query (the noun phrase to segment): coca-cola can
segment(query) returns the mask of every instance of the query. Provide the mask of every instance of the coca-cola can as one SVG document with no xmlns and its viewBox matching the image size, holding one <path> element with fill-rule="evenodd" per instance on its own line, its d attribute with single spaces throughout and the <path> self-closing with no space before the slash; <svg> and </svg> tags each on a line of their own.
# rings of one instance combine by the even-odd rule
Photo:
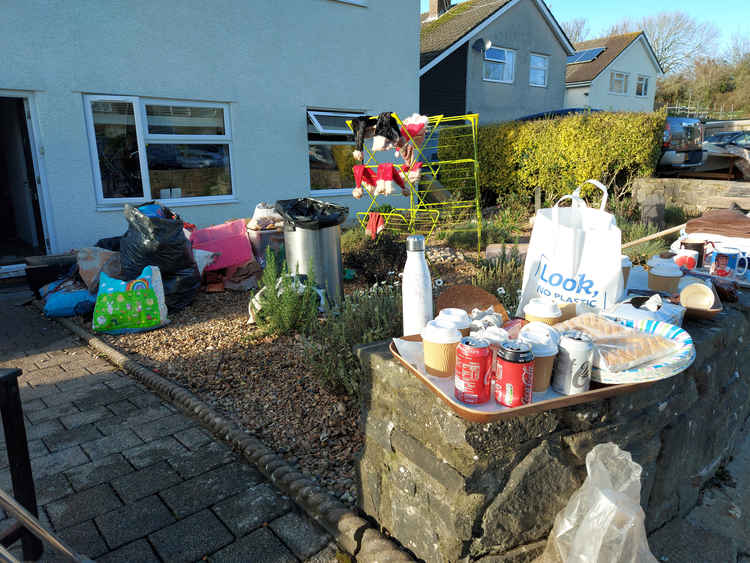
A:
<svg viewBox="0 0 750 563">
<path fill-rule="evenodd" d="M 458 400 L 468 404 L 482 404 L 489 401 L 491 394 L 492 354 L 488 341 L 479 338 L 469 337 L 464 337 L 457 347 L 456 354 L 454 385 L 454 395 Z"/>
<path fill-rule="evenodd" d="M 500 344 L 497 354 L 495 369 L 495 399 L 497 403 L 509 407 L 515 407 L 532 403 L 533 378 L 534 372 L 534 359 L 530 344 L 523 342 L 511 340 Z"/>
<path fill-rule="evenodd" d="M 556 392 L 566 395 L 571 395 L 589 391 L 594 349 L 591 337 L 580 331 L 571 330 L 563 333 L 560 341 L 558 355 L 553 372 L 552 387 Z"/>
</svg>

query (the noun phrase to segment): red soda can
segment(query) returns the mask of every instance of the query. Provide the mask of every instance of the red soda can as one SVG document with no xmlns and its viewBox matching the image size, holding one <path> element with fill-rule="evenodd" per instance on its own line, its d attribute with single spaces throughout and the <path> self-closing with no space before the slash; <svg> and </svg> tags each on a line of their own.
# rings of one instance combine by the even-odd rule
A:
<svg viewBox="0 0 750 563">
<path fill-rule="evenodd" d="M 497 403 L 509 407 L 514 407 L 531 403 L 532 397 L 534 366 L 533 353 L 529 344 L 513 340 L 509 340 L 500 344 L 497 354 L 495 369 L 495 399 Z"/>
<path fill-rule="evenodd" d="M 487 340 L 471 337 L 463 337 L 456 351 L 456 358 L 454 384 L 454 394 L 457 399 L 468 404 L 482 404 L 490 401 L 491 391 L 492 354 Z"/>
</svg>

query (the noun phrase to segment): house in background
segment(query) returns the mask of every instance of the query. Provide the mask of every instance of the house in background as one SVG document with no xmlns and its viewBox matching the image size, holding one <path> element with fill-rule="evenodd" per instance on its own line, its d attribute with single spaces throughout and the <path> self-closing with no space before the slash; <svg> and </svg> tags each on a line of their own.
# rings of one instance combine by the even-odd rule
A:
<svg viewBox="0 0 750 563">
<path fill-rule="evenodd" d="M 644 32 L 635 32 L 586 41 L 575 44 L 576 53 L 568 58 L 566 78 L 565 108 L 588 108 L 611 111 L 653 111 L 656 81 L 663 73 L 656 56 Z"/>
<path fill-rule="evenodd" d="M 447 0 L 430 0 L 430 11 L 422 16 L 420 48 L 420 112 L 427 115 L 478 113 L 481 124 L 510 120 L 530 114 L 561 109 L 564 103 L 566 58 L 575 50 L 543 0 L 471 0 L 449 7 Z"/>
<path fill-rule="evenodd" d="M 6 3 L 0 23 L 0 48 L 4 61 L 0 75 L 0 187 L 2 230 L 0 264 L 21 260 L 23 255 L 62 251 L 94 244 L 98 239 L 124 233 L 123 205 L 157 199 L 200 227 L 251 214 L 257 202 L 312 195 L 351 207 L 350 217 L 366 203 L 352 199 L 351 136 L 344 122 L 352 116 L 391 110 L 407 115 L 418 110 L 418 0 L 288 0 L 282 3 L 217 0 L 209 4 L 171 0 L 160 1 L 51 3 L 41 0 Z M 384 41 L 383 29 L 399 41 Z"/>
</svg>

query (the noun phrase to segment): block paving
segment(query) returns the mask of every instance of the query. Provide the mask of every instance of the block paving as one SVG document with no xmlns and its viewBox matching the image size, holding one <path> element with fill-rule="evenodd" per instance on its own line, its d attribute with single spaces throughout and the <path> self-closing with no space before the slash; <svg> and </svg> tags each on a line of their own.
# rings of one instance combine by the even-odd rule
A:
<svg viewBox="0 0 750 563">
<path fill-rule="evenodd" d="M 4 303 L 0 297 L 0 304 L 13 312 L 0 321 L 0 367 L 16 367 L 24 370 L 19 382 L 41 523 L 80 553 L 98 561 L 245 561 L 264 562 L 313 561 L 322 563 L 336 561 L 337 549 L 330 536 L 261 475 L 258 471 L 200 425 L 100 357 L 58 325 L 41 317 L 34 308 Z M 3 435 L 0 450 L 0 488 L 12 490 Z M 64 560 L 46 546 L 42 561 Z M 7 518 L 0 522 L 1 530 L 13 521 Z M 20 558 L 20 542 L 11 551 Z"/>
</svg>

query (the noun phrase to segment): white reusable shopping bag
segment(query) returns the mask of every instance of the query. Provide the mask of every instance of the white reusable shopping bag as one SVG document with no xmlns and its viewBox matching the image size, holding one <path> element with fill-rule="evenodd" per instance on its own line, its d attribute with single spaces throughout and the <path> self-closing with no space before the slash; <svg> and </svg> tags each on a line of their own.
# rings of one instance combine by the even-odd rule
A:
<svg viewBox="0 0 750 563">
<path fill-rule="evenodd" d="M 603 309 L 615 303 L 623 291 L 623 281 L 621 265 L 621 233 L 612 214 L 606 212 L 607 188 L 597 180 L 586 180 L 603 191 L 603 198 L 599 209 L 589 208 L 580 196 L 580 186 L 572 194 L 562 197 L 552 208 L 540 209 L 537 213 L 525 262 L 522 291 L 517 316 L 523 316 L 523 308 L 533 297 L 548 297 L 559 303 L 582 303 L 597 310 Z M 559 202 L 571 199 L 571 207 L 559 207 Z"/>
</svg>

